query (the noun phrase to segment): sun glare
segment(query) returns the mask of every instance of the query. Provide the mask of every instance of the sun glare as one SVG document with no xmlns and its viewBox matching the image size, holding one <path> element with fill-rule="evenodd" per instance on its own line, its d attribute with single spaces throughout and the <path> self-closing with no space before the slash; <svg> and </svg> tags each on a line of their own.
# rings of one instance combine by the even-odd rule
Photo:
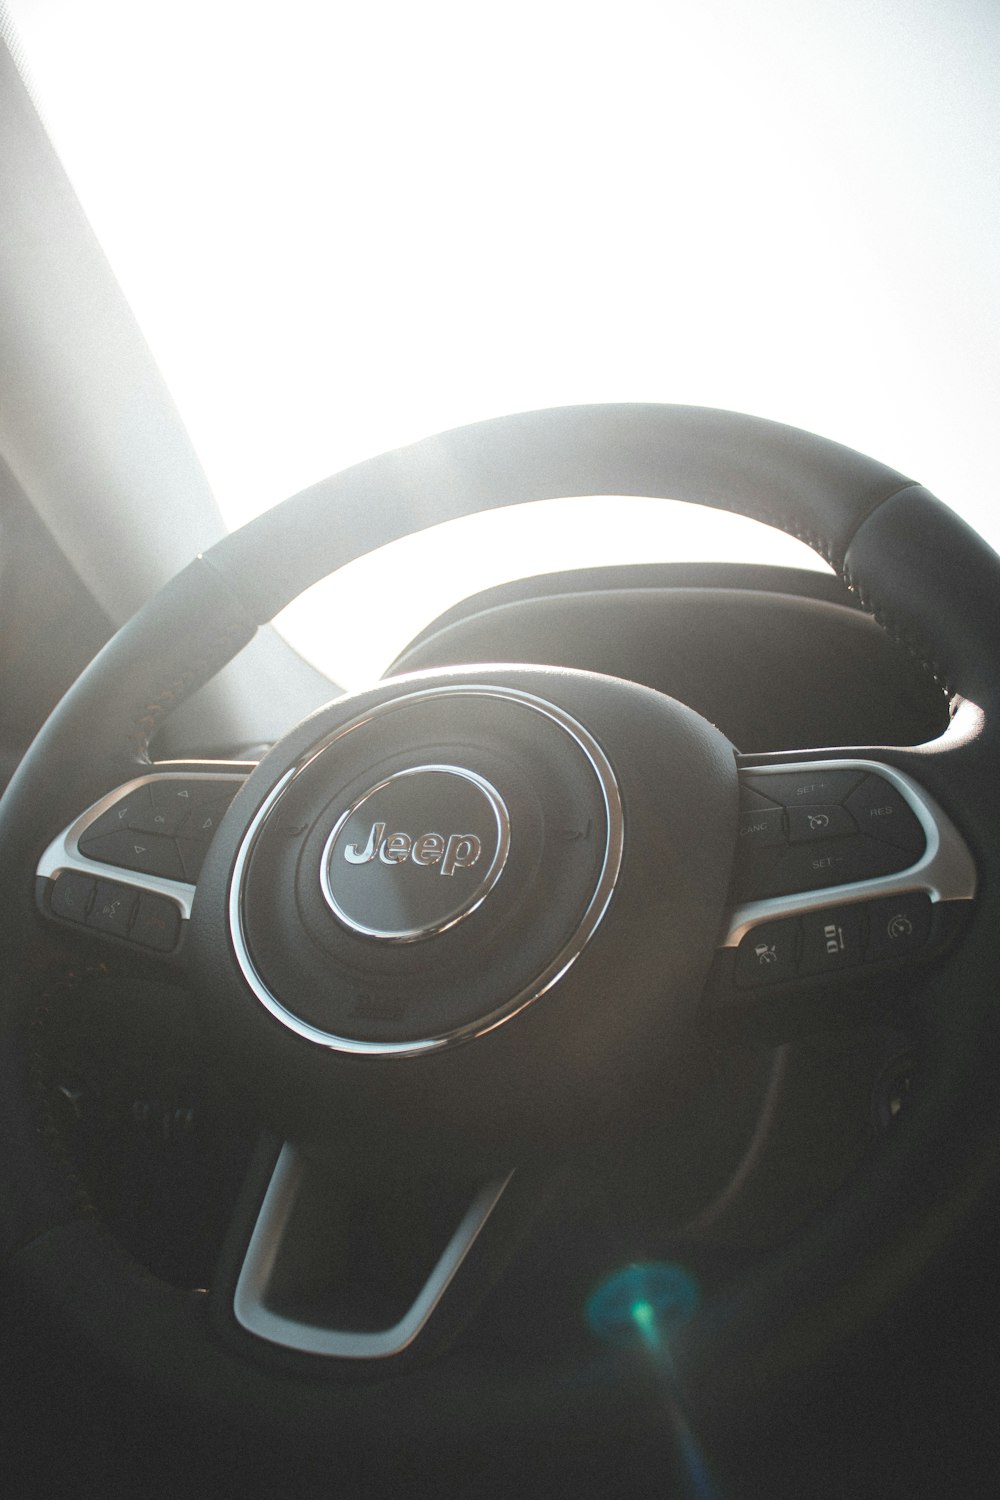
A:
<svg viewBox="0 0 1000 1500">
<path fill-rule="evenodd" d="M 303 654 L 345 688 L 354 689 L 376 678 L 391 662 L 398 651 L 434 618 L 465 597 L 513 579 L 567 568 L 658 561 L 747 561 L 828 569 L 806 545 L 756 522 L 684 503 L 616 496 L 543 501 L 456 520 L 386 546 L 351 563 L 298 598 L 276 621 Z M 412 588 L 413 578 L 421 578 L 422 587 Z"/>
<path fill-rule="evenodd" d="M 425 5 L 181 0 L 166 8 L 119 0 L 14 0 L 10 6 L 54 141 L 163 371 L 230 526 L 352 462 L 451 426 L 517 410 L 590 401 L 664 400 L 735 408 L 820 431 L 916 474 L 999 542 L 1000 523 L 990 508 L 1000 376 L 1000 298 L 993 259 L 1000 234 L 996 7 L 979 0 L 885 0 L 668 3 L 628 0 L 612 8 L 550 0 L 479 6 L 431 0 Z M 633 557 L 672 556 L 696 533 L 672 520 L 657 539 L 616 502 L 613 523 L 578 530 L 587 563 L 626 548 Z M 332 661 L 329 595 L 286 618 L 285 628 L 343 681 L 360 679 L 406 638 L 404 621 L 386 648 L 361 643 L 367 662 Z M 498 569 L 543 568 L 537 516 L 528 543 L 516 524 L 503 554 L 494 527 L 460 533 L 464 572 L 495 582 Z M 383 617 L 400 591 L 381 593 Z"/>
</svg>

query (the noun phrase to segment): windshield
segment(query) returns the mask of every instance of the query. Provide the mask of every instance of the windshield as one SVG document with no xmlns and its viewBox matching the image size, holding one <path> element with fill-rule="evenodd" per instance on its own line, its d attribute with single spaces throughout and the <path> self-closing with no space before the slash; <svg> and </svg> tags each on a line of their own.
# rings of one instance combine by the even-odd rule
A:
<svg viewBox="0 0 1000 1500">
<path fill-rule="evenodd" d="M 168 9 L 118 0 L 12 0 L 9 9 L 47 127 L 165 376 L 230 526 L 349 463 L 450 426 L 524 408 L 592 401 L 672 401 L 735 408 L 819 431 L 917 476 L 1000 546 L 1000 517 L 991 500 L 1000 391 L 1000 310 L 995 247 L 1000 241 L 1000 9 L 990 0 L 840 0 L 705 1 L 697 6 L 628 0 L 612 8 L 563 3 L 364 5 L 176 0 Z M 530 535 L 531 569 L 697 555 L 803 561 L 806 550 L 739 529 L 731 517 L 706 520 L 637 503 L 549 512 L 460 535 L 478 587 L 521 572 Z M 363 641 L 361 666 L 324 657 L 334 631 L 328 594 L 285 618 L 296 642 L 348 686 L 383 664 L 421 617 L 395 624 L 395 641 Z"/>
</svg>

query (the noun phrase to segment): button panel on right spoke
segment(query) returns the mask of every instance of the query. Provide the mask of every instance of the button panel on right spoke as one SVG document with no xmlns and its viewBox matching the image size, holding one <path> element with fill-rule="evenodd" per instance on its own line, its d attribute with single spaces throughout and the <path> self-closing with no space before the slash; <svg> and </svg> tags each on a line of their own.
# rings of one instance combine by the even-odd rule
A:
<svg viewBox="0 0 1000 1500">
<path fill-rule="evenodd" d="M 838 906 L 758 924 L 746 933 L 736 951 L 736 983 L 742 988 L 753 988 L 801 977 L 814 978 L 887 960 L 911 957 L 925 946 L 931 931 L 932 905 L 927 893 L 913 891 L 878 899 Z"/>
<path fill-rule="evenodd" d="M 742 900 L 755 900 L 857 882 L 895 873 L 915 864 L 925 850 L 924 830 L 904 795 L 886 778 L 863 769 L 821 769 L 804 765 L 802 770 L 777 774 L 747 773 L 743 776 L 737 871 L 737 892 Z"/>
</svg>

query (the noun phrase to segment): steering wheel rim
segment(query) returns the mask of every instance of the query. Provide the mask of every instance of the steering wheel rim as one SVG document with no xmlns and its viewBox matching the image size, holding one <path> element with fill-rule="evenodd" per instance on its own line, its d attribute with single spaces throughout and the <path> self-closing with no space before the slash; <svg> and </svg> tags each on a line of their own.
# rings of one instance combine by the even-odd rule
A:
<svg viewBox="0 0 1000 1500">
<path fill-rule="evenodd" d="M 938 1087 L 839 1205 L 765 1265 L 736 1295 L 714 1305 L 677 1337 L 674 1376 L 698 1422 L 750 1420 L 823 1354 L 858 1337 L 838 1308 L 862 1306 L 865 1329 L 928 1280 L 940 1252 L 972 1212 L 994 1163 L 952 1126 L 988 1109 L 976 1090 L 994 1056 L 987 976 L 996 959 L 998 853 L 987 831 L 1000 823 L 996 784 L 998 623 L 995 607 L 1000 566 L 988 546 L 925 490 L 894 471 L 817 437 L 753 418 L 693 408 L 577 407 L 511 417 L 458 430 L 357 467 L 294 498 L 221 542 L 187 568 L 113 639 L 59 706 L 27 755 L 0 806 L 0 845 L 7 850 L 8 952 L 17 960 L 23 932 L 36 939 L 40 928 L 24 878 L 54 830 L 148 763 L 148 745 L 164 716 L 235 654 L 257 628 L 306 586 L 371 547 L 457 514 L 559 495 L 617 492 L 678 498 L 741 512 L 786 530 L 815 548 L 859 593 L 880 622 L 966 703 L 941 741 L 913 750 L 881 752 L 886 762 L 917 775 L 958 821 L 979 865 L 981 888 L 974 919 L 958 953 L 924 987 L 923 1012 L 937 1049 Z M 186 1379 L 200 1403 L 211 1405 L 222 1381 L 256 1403 L 272 1390 L 273 1375 L 250 1369 L 215 1343 L 193 1301 L 154 1283 L 113 1249 L 104 1231 L 81 1213 L 80 1191 L 48 1141 L 37 1134 L 38 1092 L 22 1050 L 8 1039 L 4 1101 L 9 1214 L 2 1229 L 14 1278 L 119 1366 L 137 1368 L 137 1330 L 155 1330 L 167 1389 Z M 414 1442 L 419 1423 L 475 1422 L 442 1373 L 420 1375 L 439 1407 L 416 1394 L 409 1416 L 395 1412 L 402 1442 Z M 578 1382 L 563 1371 L 562 1392 L 583 1424 L 608 1416 L 620 1372 L 605 1372 L 581 1405 Z M 290 1425 L 311 1432 L 326 1401 L 300 1393 L 282 1411 Z M 357 1389 L 346 1401 L 354 1419 L 373 1430 L 387 1419 L 379 1400 Z M 15 1015 L 34 1002 L 38 979 L 20 962 L 8 998 Z M 927 1260 L 915 1277 L 908 1247 L 924 1231 Z M 67 746 L 88 744 L 87 763 L 67 765 Z M 873 1216 L 893 1217 L 888 1233 L 871 1234 Z M 946 1003 L 952 988 L 964 995 L 960 1017 Z M 513 1399 L 497 1385 L 492 1412 Z M 37 827 L 37 806 L 48 807 L 49 826 Z M 390 492 L 398 503 L 374 505 Z"/>
</svg>

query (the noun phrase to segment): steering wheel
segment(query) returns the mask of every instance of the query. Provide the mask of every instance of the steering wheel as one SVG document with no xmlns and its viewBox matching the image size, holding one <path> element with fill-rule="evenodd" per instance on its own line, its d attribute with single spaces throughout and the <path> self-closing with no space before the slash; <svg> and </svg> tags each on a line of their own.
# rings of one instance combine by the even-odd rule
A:
<svg viewBox="0 0 1000 1500">
<path fill-rule="evenodd" d="M 704 409 L 639 405 L 543 410 L 466 427 L 357 466 L 292 498 L 199 556 L 114 637 L 59 705 L 23 760 L 0 806 L 7 973 L 0 1201 L 9 1285 L 158 1399 L 235 1427 L 264 1413 L 296 1443 L 335 1433 L 345 1473 L 377 1474 L 416 1450 L 474 1454 L 497 1440 L 588 1452 L 636 1437 L 663 1394 L 627 1351 L 484 1357 L 460 1332 L 536 1220 L 552 1164 L 652 1116 L 690 1130 L 717 1063 L 710 1029 L 777 1001 L 820 1026 L 844 996 L 900 995 L 924 1048 L 922 1084 L 912 1108 L 825 1213 L 700 1308 L 669 1339 L 670 1395 L 700 1434 L 761 1424 L 801 1378 L 851 1354 L 882 1320 L 926 1295 L 937 1265 L 970 1226 L 994 1166 L 984 1130 L 997 1058 L 1000 561 L 964 523 L 923 489 L 891 469 L 818 437 L 754 418 Z M 925 663 L 955 703 L 948 731 L 933 744 L 740 755 L 719 730 L 682 705 L 636 683 L 550 667 L 480 666 L 406 675 L 334 701 L 292 730 L 257 763 L 151 763 L 147 749 L 162 720 L 303 589 L 370 548 L 452 517 L 543 498 L 601 493 L 669 497 L 747 514 L 795 535 L 823 555 L 894 639 Z M 212 1299 L 169 1289 L 133 1263 L 96 1219 L 60 1148 L 31 1060 L 31 1019 L 39 995 L 82 946 L 182 977 L 202 997 L 208 1040 L 267 1118 L 276 1140 L 255 1165 Z M 412 1289 L 400 1304 L 368 1298 L 370 1253 L 341 1248 L 356 1200 L 372 1206 Z"/>
</svg>

